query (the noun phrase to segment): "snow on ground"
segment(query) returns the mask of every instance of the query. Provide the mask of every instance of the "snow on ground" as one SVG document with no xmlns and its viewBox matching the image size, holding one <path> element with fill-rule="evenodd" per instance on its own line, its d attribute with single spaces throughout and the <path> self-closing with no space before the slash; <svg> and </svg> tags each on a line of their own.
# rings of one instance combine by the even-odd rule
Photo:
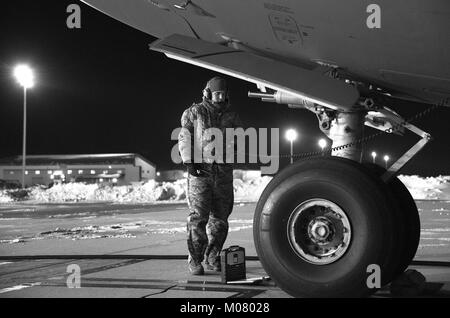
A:
<svg viewBox="0 0 450 318">
<path fill-rule="evenodd" d="M 26 243 L 30 241 L 48 239 L 60 239 L 81 240 L 107 238 L 135 238 L 139 235 L 166 234 L 172 235 L 177 234 L 186 234 L 186 222 L 178 221 L 169 221 L 147 220 L 145 221 L 122 223 L 107 225 L 92 225 L 80 226 L 69 228 L 64 228 L 58 227 L 52 230 L 42 232 L 29 236 L 23 236 L 12 238 L 0 239 L 0 244 L 11 244 Z M 253 228 L 253 219 L 235 219 L 231 218 L 229 221 L 229 232 L 234 232 Z"/>
<path fill-rule="evenodd" d="M 91 202 L 138 203 L 167 202 L 178 202 L 186 200 L 186 179 L 173 182 L 157 182 L 151 181 L 124 186 L 111 186 L 100 184 L 89 184 L 77 183 L 57 184 L 50 188 L 35 186 L 24 191 L 20 190 L 0 190 L 0 204 L 18 201 L 27 201 L 35 203 Z M 429 177 L 409 176 L 400 175 L 400 179 L 407 187 L 415 199 L 436 200 L 450 200 L 450 176 Z M 271 177 L 261 175 L 259 171 L 252 171 L 234 170 L 234 188 L 235 202 L 256 202 L 264 189 L 270 181 Z"/>
</svg>

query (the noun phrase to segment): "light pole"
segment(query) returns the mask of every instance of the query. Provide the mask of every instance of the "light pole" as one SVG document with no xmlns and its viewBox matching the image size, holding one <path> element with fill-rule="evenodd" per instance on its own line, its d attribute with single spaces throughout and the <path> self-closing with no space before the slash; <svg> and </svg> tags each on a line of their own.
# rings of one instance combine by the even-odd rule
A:
<svg viewBox="0 0 450 318">
<path fill-rule="evenodd" d="M 288 141 L 290 141 L 290 162 L 292 165 L 293 161 L 293 142 L 297 137 L 297 133 L 294 129 L 290 129 L 286 131 L 286 135 L 285 136 Z"/>
<path fill-rule="evenodd" d="M 371 154 L 373 161 L 374 165 L 375 163 L 375 161 L 377 154 L 374 150 Z"/>
<path fill-rule="evenodd" d="M 22 164 L 22 188 L 25 188 L 25 179 L 26 157 L 26 113 L 27 89 L 34 86 L 34 76 L 32 71 L 30 67 L 26 65 L 17 65 L 14 70 L 14 75 L 17 81 L 23 88 L 24 95 L 23 102 L 24 111 L 23 112 L 23 141 Z"/>
<path fill-rule="evenodd" d="M 388 167 L 388 165 L 387 164 L 390 158 L 388 155 L 386 155 L 384 156 L 385 166 L 386 170 Z"/>
<path fill-rule="evenodd" d="M 326 140 L 322 138 L 322 140 L 321 138 L 318 142 L 319 147 L 320 147 L 322 152 L 322 156 L 326 155 L 324 154 L 324 150 L 327 145 L 327 141 Z"/>
</svg>

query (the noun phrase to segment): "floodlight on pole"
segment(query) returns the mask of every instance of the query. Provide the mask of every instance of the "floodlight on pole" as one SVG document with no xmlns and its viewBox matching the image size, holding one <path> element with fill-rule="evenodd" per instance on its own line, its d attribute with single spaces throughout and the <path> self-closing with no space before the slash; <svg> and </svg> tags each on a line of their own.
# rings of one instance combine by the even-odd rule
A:
<svg viewBox="0 0 450 318">
<path fill-rule="evenodd" d="M 374 164 L 375 162 L 375 161 L 377 154 L 374 150 L 371 154 L 373 161 Z"/>
<path fill-rule="evenodd" d="M 26 187 L 25 186 L 25 182 L 26 160 L 26 120 L 27 116 L 26 115 L 27 89 L 33 87 L 35 82 L 34 81 L 34 75 L 32 70 L 29 66 L 24 64 L 19 64 L 14 69 L 14 76 L 19 84 L 23 87 L 24 96 L 23 103 L 24 110 L 23 115 L 23 141 L 22 164 L 22 188 Z"/>
<path fill-rule="evenodd" d="M 290 162 L 292 165 L 293 161 L 293 141 L 296 140 L 297 136 L 297 132 L 293 129 L 288 129 L 286 132 L 285 136 L 286 138 L 290 143 Z"/>
<path fill-rule="evenodd" d="M 286 135 L 285 135 L 287 140 L 290 141 L 294 141 L 297 137 L 297 133 L 294 129 L 290 129 L 286 131 Z"/>
<path fill-rule="evenodd" d="M 14 70 L 14 75 L 17 81 L 20 85 L 26 89 L 31 88 L 34 86 L 34 75 L 32 70 L 28 65 L 22 64 L 17 66 L 16 66 Z"/>
<path fill-rule="evenodd" d="M 385 155 L 383 159 L 384 159 L 385 163 L 385 167 L 387 170 L 387 164 L 390 159 L 391 158 L 387 155 Z"/>
</svg>

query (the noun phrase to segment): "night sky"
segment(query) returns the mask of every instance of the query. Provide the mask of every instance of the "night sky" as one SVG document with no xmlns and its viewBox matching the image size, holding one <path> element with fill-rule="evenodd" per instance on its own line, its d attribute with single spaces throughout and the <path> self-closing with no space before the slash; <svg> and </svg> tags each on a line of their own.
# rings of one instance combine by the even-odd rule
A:
<svg viewBox="0 0 450 318">
<path fill-rule="evenodd" d="M 207 80 L 217 74 L 203 69 L 166 58 L 163 54 L 149 51 L 148 46 L 155 38 L 125 25 L 79 2 L 46 0 L 36 1 L 5 1 L 0 12 L 0 158 L 21 154 L 22 148 L 22 90 L 12 76 L 13 67 L 18 63 L 28 63 L 36 71 L 37 85 L 28 92 L 28 123 L 27 154 L 72 154 L 137 152 L 156 164 L 159 169 L 175 168 L 169 153 L 175 142 L 170 140 L 171 131 L 180 125 L 180 117 L 184 109 L 201 99 L 202 90 Z M 317 140 L 323 137 L 314 114 L 306 111 L 289 109 L 287 106 L 263 102 L 247 98 L 247 91 L 256 91 L 255 85 L 227 77 L 229 81 L 233 109 L 239 113 L 245 127 L 278 127 L 282 136 L 287 128 L 295 128 L 301 136 L 294 146 L 295 153 L 318 150 Z M 431 133 L 435 139 L 407 167 L 404 172 L 410 174 L 432 175 L 450 174 L 450 126 L 450 107 L 436 111 L 414 124 Z M 393 159 L 398 157 L 419 139 L 409 132 L 405 137 L 393 136 L 383 136 L 369 143 L 366 148 L 367 157 L 373 149 L 380 154 L 389 153 Z M 79 3 L 82 10 L 82 29 L 67 29 L 66 24 L 66 7 L 72 3 Z M 428 106 L 406 102 L 401 102 L 391 107 L 408 118 Z M 282 138 L 280 148 L 282 154 L 289 154 L 289 144 Z M 282 160 L 280 165 L 285 166 L 289 160 Z M 376 130 L 366 129 L 370 135 Z"/>
</svg>

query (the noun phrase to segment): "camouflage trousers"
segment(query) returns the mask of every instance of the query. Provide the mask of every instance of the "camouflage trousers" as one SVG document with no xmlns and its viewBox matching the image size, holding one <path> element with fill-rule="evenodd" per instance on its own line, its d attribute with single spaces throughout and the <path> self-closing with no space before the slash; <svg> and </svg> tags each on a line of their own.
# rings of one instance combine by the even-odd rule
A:
<svg viewBox="0 0 450 318">
<path fill-rule="evenodd" d="M 189 214 L 187 222 L 187 242 L 190 258 L 197 263 L 201 263 L 205 256 L 210 262 L 214 261 L 219 254 L 223 246 L 227 236 L 229 227 L 228 222 L 228 218 L 232 211 L 234 202 L 233 181 L 233 171 L 230 165 L 205 164 L 203 176 L 198 176 L 188 175 L 187 186 L 187 198 L 189 209 Z"/>
</svg>

